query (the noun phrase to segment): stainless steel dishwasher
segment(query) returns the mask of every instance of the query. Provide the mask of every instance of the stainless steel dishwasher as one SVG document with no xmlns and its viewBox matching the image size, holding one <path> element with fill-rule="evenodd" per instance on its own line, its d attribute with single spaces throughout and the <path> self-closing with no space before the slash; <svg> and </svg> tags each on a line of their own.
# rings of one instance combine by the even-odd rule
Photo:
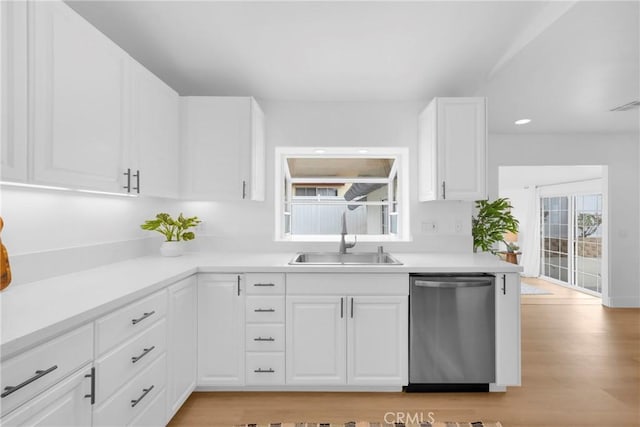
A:
<svg viewBox="0 0 640 427">
<path fill-rule="evenodd" d="M 490 383 L 495 382 L 495 277 L 487 274 L 451 275 L 427 275 L 411 274 L 410 280 L 409 375 L 409 384 L 405 391 L 488 391 Z"/>
</svg>

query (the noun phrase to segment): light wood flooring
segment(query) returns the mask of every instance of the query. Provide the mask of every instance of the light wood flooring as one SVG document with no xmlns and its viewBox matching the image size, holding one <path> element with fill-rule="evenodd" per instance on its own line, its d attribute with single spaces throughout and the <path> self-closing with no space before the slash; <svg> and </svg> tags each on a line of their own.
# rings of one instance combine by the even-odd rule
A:
<svg viewBox="0 0 640 427">
<path fill-rule="evenodd" d="M 241 392 L 193 393 L 171 422 L 169 426 L 227 426 L 243 423 L 260 423 L 286 421 L 329 422 L 343 422 L 354 420 L 382 422 L 386 412 L 420 414 L 427 420 L 430 412 L 437 421 L 499 421 L 506 427 L 541 426 L 601 426 L 605 427 L 640 426 L 640 309 L 611 309 L 602 307 L 598 298 L 536 279 L 525 279 L 529 284 L 550 290 L 552 295 L 526 295 L 522 297 L 522 387 L 510 387 L 506 393 L 454 393 L 450 394 L 388 393 L 265 393 Z"/>
</svg>

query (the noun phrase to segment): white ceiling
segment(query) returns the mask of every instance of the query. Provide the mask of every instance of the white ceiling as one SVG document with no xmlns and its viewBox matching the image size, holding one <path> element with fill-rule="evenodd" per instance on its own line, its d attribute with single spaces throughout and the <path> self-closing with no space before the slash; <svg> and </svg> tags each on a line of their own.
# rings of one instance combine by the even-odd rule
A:
<svg viewBox="0 0 640 427">
<path fill-rule="evenodd" d="M 486 95 L 489 99 L 491 132 L 638 132 L 639 110 L 611 114 L 608 109 L 640 98 L 639 2 L 606 1 L 564 2 L 530 1 L 424 1 L 420 2 L 378 1 L 279 2 L 155 1 L 67 1 L 76 10 L 182 95 L 249 95 L 271 100 L 363 101 L 428 100 L 435 96 Z M 533 119 L 532 124 L 515 129 L 513 120 L 525 116 Z"/>
</svg>

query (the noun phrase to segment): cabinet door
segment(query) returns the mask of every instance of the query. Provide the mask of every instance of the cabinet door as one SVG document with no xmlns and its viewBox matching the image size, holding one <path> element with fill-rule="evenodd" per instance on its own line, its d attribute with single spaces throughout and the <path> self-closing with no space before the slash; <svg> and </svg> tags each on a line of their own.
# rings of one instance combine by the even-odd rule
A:
<svg viewBox="0 0 640 427">
<path fill-rule="evenodd" d="M 286 327 L 286 384 L 305 385 L 346 385 L 346 298 L 338 296 L 287 296 Z"/>
<path fill-rule="evenodd" d="M 445 199 L 474 201 L 487 198 L 486 181 L 486 98 L 435 98 L 419 116 L 418 170 L 419 176 L 419 200 L 424 201 Z"/>
<path fill-rule="evenodd" d="M 0 424 L 7 427 L 20 425 L 39 426 L 61 426 L 70 427 L 74 426 L 85 427 L 91 425 L 92 420 L 91 387 L 91 368 L 85 367 L 76 373 L 40 395 L 29 401 L 13 412 L 2 418 Z"/>
<path fill-rule="evenodd" d="M 0 5 L 1 55 L 1 83 L 0 100 L 1 124 L 0 128 L 1 136 L 1 162 L 2 180 L 11 181 L 27 181 L 27 47 L 27 2 L 1 1 Z"/>
<path fill-rule="evenodd" d="M 173 416 L 195 388 L 196 379 L 197 345 L 197 281 L 195 275 L 169 287 L 169 298 L 168 329 L 169 333 L 168 352 L 168 400 L 169 408 L 167 417 L 169 420 Z"/>
<path fill-rule="evenodd" d="M 265 184 L 266 180 L 265 169 L 265 123 L 264 114 L 257 102 L 252 97 L 251 102 L 252 127 L 251 162 L 251 170 L 249 171 L 250 179 L 250 184 L 248 190 L 250 199 L 256 201 L 264 201 L 265 195 Z"/>
<path fill-rule="evenodd" d="M 117 46 L 61 1 L 48 2 L 32 2 L 32 35 L 30 49 L 32 53 L 31 72 L 33 79 L 32 89 L 34 100 L 33 116 L 34 172 L 34 182 L 113 192 L 123 192 L 124 178 L 123 174 L 128 154 L 129 130 L 127 120 L 128 110 L 129 57 Z"/>
<path fill-rule="evenodd" d="M 486 113 L 485 98 L 440 98 L 437 104 L 437 120 L 436 124 L 438 143 L 438 168 L 440 172 L 439 186 L 440 198 L 444 199 L 473 201 L 486 198 Z"/>
<path fill-rule="evenodd" d="M 497 285 L 496 291 L 496 384 L 501 386 L 514 385 L 521 385 L 521 380 L 520 303 L 520 278 L 518 273 L 496 274 Z"/>
<path fill-rule="evenodd" d="M 179 97 L 177 93 L 149 71 L 132 60 L 133 74 L 133 143 L 137 161 L 136 169 L 140 175 L 140 190 L 142 194 L 160 197 L 177 198 L 179 190 Z M 131 165 L 136 163 L 132 158 Z"/>
<path fill-rule="evenodd" d="M 406 296 L 356 296 L 348 298 L 349 305 L 347 327 L 347 359 L 348 385 L 407 385 L 408 347 L 408 304 Z"/>
<path fill-rule="evenodd" d="M 183 196 L 189 199 L 212 200 L 240 200 L 247 197 L 248 185 L 250 185 L 246 177 L 250 167 L 251 119 L 250 97 L 187 97 L 181 99 L 182 130 L 183 146 L 185 154 L 183 161 Z"/>
<path fill-rule="evenodd" d="M 206 274 L 198 276 L 198 379 L 197 384 L 201 386 L 219 386 L 244 385 L 244 282 L 241 275 L 220 275 Z"/>
</svg>

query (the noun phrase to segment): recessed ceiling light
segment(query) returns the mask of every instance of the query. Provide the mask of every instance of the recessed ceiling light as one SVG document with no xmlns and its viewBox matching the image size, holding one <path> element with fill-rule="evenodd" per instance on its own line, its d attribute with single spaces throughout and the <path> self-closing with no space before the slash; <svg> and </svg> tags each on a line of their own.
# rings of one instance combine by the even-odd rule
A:
<svg viewBox="0 0 640 427">
<path fill-rule="evenodd" d="M 358 149 L 358 153 L 364 154 L 369 152 L 367 151 L 369 150 L 364 149 L 360 149 L 359 151 Z"/>
<path fill-rule="evenodd" d="M 513 122 L 517 125 L 522 125 L 527 124 L 531 122 L 531 119 L 520 119 Z"/>
<path fill-rule="evenodd" d="M 326 152 L 326 150 L 322 149 L 317 149 L 313 151 L 318 154 L 322 154 Z"/>
</svg>

